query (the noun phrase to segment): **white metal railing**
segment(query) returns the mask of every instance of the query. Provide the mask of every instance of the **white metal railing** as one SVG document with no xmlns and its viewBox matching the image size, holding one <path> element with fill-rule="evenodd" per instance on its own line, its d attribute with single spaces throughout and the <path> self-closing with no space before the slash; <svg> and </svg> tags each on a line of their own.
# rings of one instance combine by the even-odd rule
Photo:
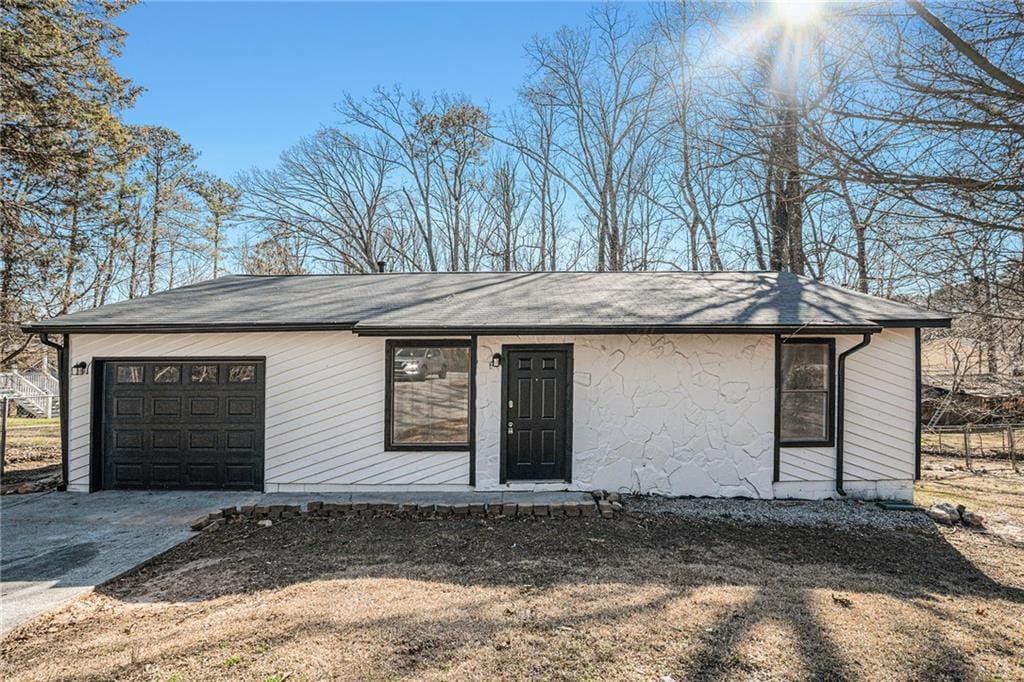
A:
<svg viewBox="0 0 1024 682">
<path fill-rule="evenodd" d="M 20 407 L 34 416 L 52 418 L 59 407 L 59 383 L 56 378 L 40 370 L 35 370 L 24 373 L 14 370 L 0 373 L 0 393 L 9 397 Z"/>
</svg>

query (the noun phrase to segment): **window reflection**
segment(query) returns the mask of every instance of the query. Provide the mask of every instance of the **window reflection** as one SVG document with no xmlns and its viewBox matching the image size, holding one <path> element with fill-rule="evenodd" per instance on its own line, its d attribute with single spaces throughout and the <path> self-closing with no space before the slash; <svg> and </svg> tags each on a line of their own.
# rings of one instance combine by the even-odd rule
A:
<svg viewBox="0 0 1024 682">
<path fill-rule="evenodd" d="M 190 378 L 191 383 L 201 384 L 204 383 L 217 383 L 218 379 L 218 365 L 192 365 L 191 369 Z"/>
<path fill-rule="evenodd" d="M 157 365 L 154 369 L 154 375 L 153 379 L 154 383 L 163 384 L 168 384 L 179 383 L 180 379 L 180 368 L 176 365 Z"/>
<path fill-rule="evenodd" d="M 229 372 L 228 379 L 229 383 L 246 383 L 255 381 L 255 366 L 250 364 L 245 365 L 234 365 L 229 368 Z"/>
<path fill-rule="evenodd" d="M 469 397 L 470 349 L 464 345 L 446 346 L 395 346 L 389 361 L 392 368 L 391 415 L 391 443 L 398 445 L 420 444 L 447 445 L 467 445 L 469 437 Z"/>
<path fill-rule="evenodd" d="M 144 367 L 141 365 L 118 365 L 116 372 L 116 379 L 117 383 L 126 383 L 135 384 L 142 383 L 144 379 Z"/>
</svg>

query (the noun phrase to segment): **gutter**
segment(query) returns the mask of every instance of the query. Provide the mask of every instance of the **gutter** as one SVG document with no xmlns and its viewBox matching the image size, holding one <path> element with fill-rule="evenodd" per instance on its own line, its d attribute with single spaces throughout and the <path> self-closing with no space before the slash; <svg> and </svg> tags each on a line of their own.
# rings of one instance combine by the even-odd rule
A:
<svg viewBox="0 0 1024 682">
<path fill-rule="evenodd" d="M 871 324 L 842 325 L 838 324 L 764 325 L 735 324 L 699 325 L 666 324 L 648 325 L 453 325 L 448 327 L 428 326 L 375 325 L 359 323 L 351 330 L 358 336 L 408 337 L 412 336 L 429 337 L 457 336 L 556 335 L 671 334 L 773 334 L 804 335 L 827 334 L 833 335 L 852 334 L 871 334 L 881 332 L 883 327 Z"/>
<path fill-rule="evenodd" d="M 70 343 L 68 334 L 63 334 L 63 344 L 59 344 L 49 339 L 46 333 L 39 334 L 41 343 L 57 350 L 58 360 L 59 408 L 61 446 L 61 455 L 62 483 L 58 486 L 58 490 L 66 490 L 68 485 L 69 470 L 68 447 L 69 442 L 68 433 L 69 397 L 70 375 Z"/>
<path fill-rule="evenodd" d="M 56 321 L 33 322 L 22 324 L 21 329 L 24 333 L 35 334 L 62 333 L 88 334 L 145 333 L 181 333 L 293 331 L 352 331 L 355 323 L 342 322 L 338 323 L 244 323 L 240 322 L 210 323 L 156 323 L 134 324 L 76 323 L 60 323 L 58 317 Z"/>
<path fill-rule="evenodd" d="M 846 493 L 843 486 L 843 464 L 845 437 L 845 373 L 847 357 L 869 345 L 871 341 L 871 333 L 865 333 L 861 342 L 840 354 L 838 358 L 836 443 L 835 447 L 836 459 L 835 490 L 841 496 L 845 497 Z"/>
</svg>

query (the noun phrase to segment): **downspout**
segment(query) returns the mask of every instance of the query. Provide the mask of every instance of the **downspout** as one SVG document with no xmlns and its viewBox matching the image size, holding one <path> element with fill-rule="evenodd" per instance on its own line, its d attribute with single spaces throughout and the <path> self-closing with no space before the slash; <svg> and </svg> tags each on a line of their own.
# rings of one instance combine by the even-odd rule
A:
<svg viewBox="0 0 1024 682">
<path fill-rule="evenodd" d="M 841 496 L 845 497 L 846 493 L 843 486 L 843 473 L 845 433 L 845 373 L 847 357 L 869 345 L 871 341 L 871 333 L 863 334 L 862 341 L 839 355 L 838 360 L 836 434 L 836 459 L 835 490 Z"/>
<path fill-rule="evenodd" d="M 59 408 L 60 421 L 62 481 L 57 490 L 66 490 L 68 483 L 68 439 L 69 389 L 70 381 L 69 374 L 70 370 L 69 355 L 69 337 L 65 334 L 63 338 L 63 344 L 59 344 L 49 339 L 48 333 L 39 334 L 41 343 L 57 350 L 58 362 Z"/>
</svg>

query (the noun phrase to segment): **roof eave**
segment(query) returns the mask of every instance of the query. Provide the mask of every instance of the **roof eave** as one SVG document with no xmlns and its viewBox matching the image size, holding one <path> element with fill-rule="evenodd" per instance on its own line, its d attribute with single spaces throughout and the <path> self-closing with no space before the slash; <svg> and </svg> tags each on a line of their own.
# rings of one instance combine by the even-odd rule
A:
<svg viewBox="0 0 1024 682">
<path fill-rule="evenodd" d="M 827 334 L 872 334 L 882 331 L 883 326 L 866 324 L 834 325 L 746 325 L 740 324 L 726 325 L 561 325 L 445 326 L 427 326 L 419 325 L 401 326 L 357 324 L 352 331 L 361 336 L 483 336 L 528 335 L 671 334 L 791 334 L 798 335 Z"/>
<path fill-rule="evenodd" d="M 791 333 L 805 335 L 810 333 L 847 334 L 878 333 L 884 328 L 948 328 L 951 324 L 951 318 L 932 319 L 874 320 L 872 324 L 846 324 L 764 325 L 735 324 L 721 325 L 518 325 L 484 326 L 367 325 L 347 322 L 311 323 L 156 323 L 134 324 L 36 322 L 21 324 L 22 331 L 29 334 L 46 333 L 77 334 L 239 332 L 294 331 L 353 331 L 360 336 L 384 336 L 507 335 L 534 334 L 554 335 L 565 334 L 591 335 L 600 334 L 700 333 L 731 334 L 760 334 Z"/>
<path fill-rule="evenodd" d="M 31 334 L 42 333 L 87 334 L 132 333 L 184 333 L 207 332 L 254 332 L 277 331 L 343 331 L 352 330 L 355 325 L 349 322 L 309 323 L 173 323 L 117 324 L 89 323 L 62 324 L 53 322 L 34 322 L 21 325 L 22 332 Z"/>
<path fill-rule="evenodd" d="M 885 328 L 951 328 L 952 318 L 906 318 L 904 319 L 877 319 L 872 321 Z"/>
</svg>

